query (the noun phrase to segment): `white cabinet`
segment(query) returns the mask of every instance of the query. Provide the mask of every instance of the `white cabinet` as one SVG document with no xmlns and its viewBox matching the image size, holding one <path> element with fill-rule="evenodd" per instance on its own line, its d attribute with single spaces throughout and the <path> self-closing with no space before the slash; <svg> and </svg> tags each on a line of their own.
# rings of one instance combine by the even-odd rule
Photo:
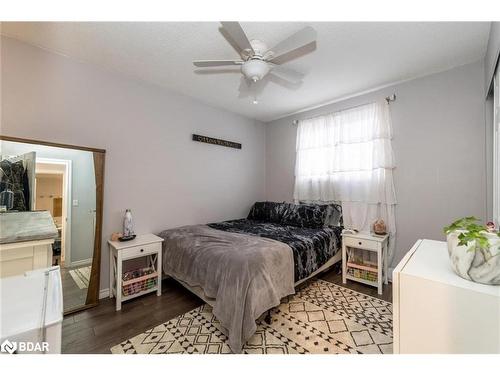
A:
<svg viewBox="0 0 500 375">
<path fill-rule="evenodd" d="M 394 349 L 394 353 L 407 354 L 425 353 L 430 354 L 475 353 L 500 353 L 500 286 L 492 286 L 475 283 L 461 278 L 452 271 L 449 261 L 446 242 L 427 240 L 419 240 L 399 263 L 393 273 Z"/>
<path fill-rule="evenodd" d="M 0 278 L 18 275 L 30 270 L 51 267 L 52 263 L 52 245 L 59 234 L 48 211 L 26 211 L 22 212 L 0 212 Z"/>
<path fill-rule="evenodd" d="M 37 269 L 50 267 L 52 264 L 52 245 L 55 241 L 52 239 L 44 239 L 46 240 L 41 240 L 4 244 L 0 244 L 0 278 L 23 274 L 24 272 Z"/>
<path fill-rule="evenodd" d="M 63 303 L 61 277 L 59 266 L 31 271 L 24 274 L 0 279 L 0 343 L 5 343 L 8 339 L 10 343 L 8 352 L 14 351 L 18 353 L 42 353 L 61 354 L 61 346 L 63 311 Z"/>
</svg>

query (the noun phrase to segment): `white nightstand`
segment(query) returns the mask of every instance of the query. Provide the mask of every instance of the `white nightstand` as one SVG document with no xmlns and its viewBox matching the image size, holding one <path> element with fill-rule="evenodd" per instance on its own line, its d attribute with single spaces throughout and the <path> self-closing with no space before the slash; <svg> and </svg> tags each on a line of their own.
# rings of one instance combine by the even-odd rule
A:
<svg viewBox="0 0 500 375">
<path fill-rule="evenodd" d="M 108 240 L 109 247 L 110 267 L 110 298 L 116 296 L 116 311 L 121 310 L 121 303 L 127 300 L 149 293 L 156 291 L 157 296 L 161 296 L 162 265 L 162 245 L 163 239 L 153 234 L 147 234 L 143 235 L 139 235 L 133 240 L 121 242 Z M 147 257 L 148 267 L 152 268 L 154 272 L 150 274 L 126 281 L 122 281 L 123 275 L 123 262 L 132 259 L 140 258 Z M 137 285 L 141 282 L 145 283 L 152 278 L 156 278 L 156 285 L 145 290 L 142 290 L 135 293 L 124 296 L 122 288 L 129 287 L 133 284 Z"/>
<path fill-rule="evenodd" d="M 344 233 L 342 236 L 342 267 L 343 283 L 345 284 L 347 279 L 378 287 L 378 294 L 382 294 L 383 283 L 388 284 L 388 278 L 387 251 L 388 239 L 388 235 L 382 236 L 371 235 L 370 233 L 360 233 L 354 234 Z M 349 249 L 358 249 L 377 253 L 377 265 L 372 265 L 361 264 L 353 259 L 349 259 Z M 377 276 L 371 279 L 371 275 Z M 365 278 L 360 276 L 365 274 Z"/>
</svg>

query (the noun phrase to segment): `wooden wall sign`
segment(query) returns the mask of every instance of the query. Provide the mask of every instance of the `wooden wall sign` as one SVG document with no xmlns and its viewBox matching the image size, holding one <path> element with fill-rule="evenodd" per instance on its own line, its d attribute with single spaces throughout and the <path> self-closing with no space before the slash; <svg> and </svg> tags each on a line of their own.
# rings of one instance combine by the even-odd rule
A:
<svg viewBox="0 0 500 375">
<path fill-rule="evenodd" d="M 194 134 L 193 134 L 192 138 L 194 142 L 195 141 L 211 144 L 228 147 L 239 149 L 243 146 L 239 143 L 234 142 L 210 137 Z"/>
</svg>

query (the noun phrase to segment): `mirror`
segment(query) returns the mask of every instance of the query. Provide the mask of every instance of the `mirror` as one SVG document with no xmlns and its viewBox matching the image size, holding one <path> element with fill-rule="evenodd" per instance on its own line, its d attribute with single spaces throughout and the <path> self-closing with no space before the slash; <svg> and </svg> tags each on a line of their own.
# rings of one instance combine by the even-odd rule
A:
<svg viewBox="0 0 500 375">
<path fill-rule="evenodd" d="M 16 220 L 30 220 L 30 213 L 44 211 L 55 227 L 53 242 L 47 251 L 45 266 L 56 265 L 61 269 L 64 311 L 68 313 L 97 305 L 99 296 L 99 285 L 102 221 L 103 177 L 105 151 L 94 149 L 0 136 L 0 209 L 4 218 L 14 220 L 12 213 L 21 213 Z M 2 277 L 18 274 L 34 268 L 34 262 L 28 262 L 5 242 L 1 244 L 2 253 L 0 257 Z M 10 249 L 9 256 L 4 249 Z M 18 253 L 23 249 L 19 248 Z"/>
</svg>

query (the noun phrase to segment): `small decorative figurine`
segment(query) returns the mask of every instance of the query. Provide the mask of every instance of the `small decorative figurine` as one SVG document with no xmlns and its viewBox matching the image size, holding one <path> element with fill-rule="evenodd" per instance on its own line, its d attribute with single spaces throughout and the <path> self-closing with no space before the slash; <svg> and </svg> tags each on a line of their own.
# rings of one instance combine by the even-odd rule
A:
<svg viewBox="0 0 500 375">
<path fill-rule="evenodd" d="M 372 227 L 374 233 L 378 235 L 383 235 L 387 234 L 387 230 L 385 222 L 381 219 L 379 219 L 375 221 Z"/>
<path fill-rule="evenodd" d="M 487 222 L 486 227 L 488 232 L 492 233 L 496 232 L 496 227 L 494 223 L 490 221 L 491 222 Z"/>
</svg>

